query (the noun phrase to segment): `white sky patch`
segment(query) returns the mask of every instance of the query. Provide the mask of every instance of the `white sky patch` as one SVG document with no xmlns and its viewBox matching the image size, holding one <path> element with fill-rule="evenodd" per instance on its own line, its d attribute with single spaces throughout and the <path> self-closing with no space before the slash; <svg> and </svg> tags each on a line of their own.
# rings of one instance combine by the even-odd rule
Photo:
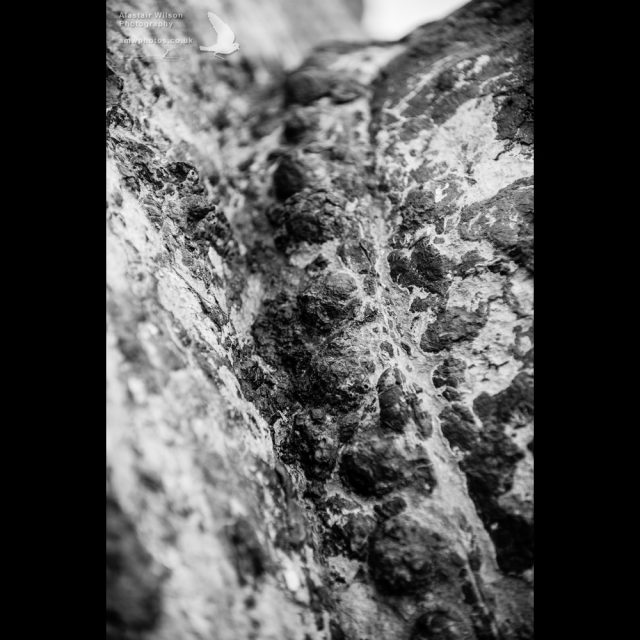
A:
<svg viewBox="0 0 640 640">
<path fill-rule="evenodd" d="M 465 4 L 468 0 L 365 0 L 365 10 L 363 18 L 363 26 L 368 35 L 376 39 L 389 40 L 395 40 L 401 38 L 414 29 L 422 24 L 440 19 Z"/>
</svg>

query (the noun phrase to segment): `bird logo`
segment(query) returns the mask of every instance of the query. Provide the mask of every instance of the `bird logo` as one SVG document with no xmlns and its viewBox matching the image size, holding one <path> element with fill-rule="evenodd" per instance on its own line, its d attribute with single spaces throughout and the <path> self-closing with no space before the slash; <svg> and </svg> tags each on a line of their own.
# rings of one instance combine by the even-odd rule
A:
<svg viewBox="0 0 640 640">
<path fill-rule="evenodd" d="M 225 22 L 213 12 L 208 12 L 208 18 L 213 28 L 217 35 L 217 40 L 215 44 L 211 46 L 200 46 L 200 51 L 212 52 L 217 59 L 224 59 L 221 55 L 229 55 L 239 50 L 239 44 L 235 41 L 235 34 Z"/>
</svg>

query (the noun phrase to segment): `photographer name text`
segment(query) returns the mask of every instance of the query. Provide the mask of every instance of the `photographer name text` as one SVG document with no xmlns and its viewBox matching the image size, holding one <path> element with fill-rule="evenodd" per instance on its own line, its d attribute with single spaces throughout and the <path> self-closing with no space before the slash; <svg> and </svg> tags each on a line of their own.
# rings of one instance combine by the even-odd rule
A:
<svg viewBox="0 0 640 640">
<path fill-rule="evenodd" d="M 118 24 L 123 27 L 138 28 L 150 27 L 165 28 L 173 28 L 176 20 L 183 20 L 183 13 L 157 12 L 134 12 L 130 13 L 126 12 L 120 12 Z"/>
</svg>

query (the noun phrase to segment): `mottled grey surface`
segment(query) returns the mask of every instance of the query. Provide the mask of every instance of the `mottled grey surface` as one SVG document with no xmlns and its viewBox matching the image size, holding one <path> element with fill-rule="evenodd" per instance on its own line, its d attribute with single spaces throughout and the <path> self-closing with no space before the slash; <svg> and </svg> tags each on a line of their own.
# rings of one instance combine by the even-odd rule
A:
<svg viewBox="0 0 640 640">
<path fill-rule="evenodd" d="M 533 534 L 533 223 L 532 30 L 530 2 L 472 2 L 447 19 L 421 27 L 399 43 L 336 43 L 318 48 L 303 61 L 300 44 L 289 44 L 298 68 L 286 76 L 269 43 L 258 43 L 221 63 L 192 49 L 176 61 L 129 53 L 113 16 L 109 20 L 107 63 L 107 410 L 107 631 L 112 639 L 246 639 L 532 638 Z M 287 3 L 272 1 L 261 8 L 287 24 Z M 251 20 L 229 10 L 239 33 L 256 29 Z M 202 9 L 202 3 L 162 3 L 158 10 Z M 327 25 L 345 9 L 323 3 Z M 155 2 L 128 3 L 129 11 L 149 10 Z M 190 35 L 201 27 L 184 20 L 178 27 Z M 340 22 L 358 38 L 357 24 Z"/>
</svg>

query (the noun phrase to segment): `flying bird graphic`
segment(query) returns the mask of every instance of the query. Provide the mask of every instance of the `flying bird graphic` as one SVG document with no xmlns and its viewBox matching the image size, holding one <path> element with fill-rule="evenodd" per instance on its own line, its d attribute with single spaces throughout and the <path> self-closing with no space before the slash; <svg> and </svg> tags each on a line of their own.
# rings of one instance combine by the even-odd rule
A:
<svg viewBox="0 0 640 640">
<path fill-rule="evenodd" d="M 222 59 L 221 54 L 229 55 L 239 50 L 239 44 L 235 41 L 235 34 L 227 24 L 213 12 L 208 12 L 208 17 L 217 35 L 217 40 L 215 44 L 211 46 L 200 46 L 201 51 L 213 52 L 216 58 Z"/>
</svg>

